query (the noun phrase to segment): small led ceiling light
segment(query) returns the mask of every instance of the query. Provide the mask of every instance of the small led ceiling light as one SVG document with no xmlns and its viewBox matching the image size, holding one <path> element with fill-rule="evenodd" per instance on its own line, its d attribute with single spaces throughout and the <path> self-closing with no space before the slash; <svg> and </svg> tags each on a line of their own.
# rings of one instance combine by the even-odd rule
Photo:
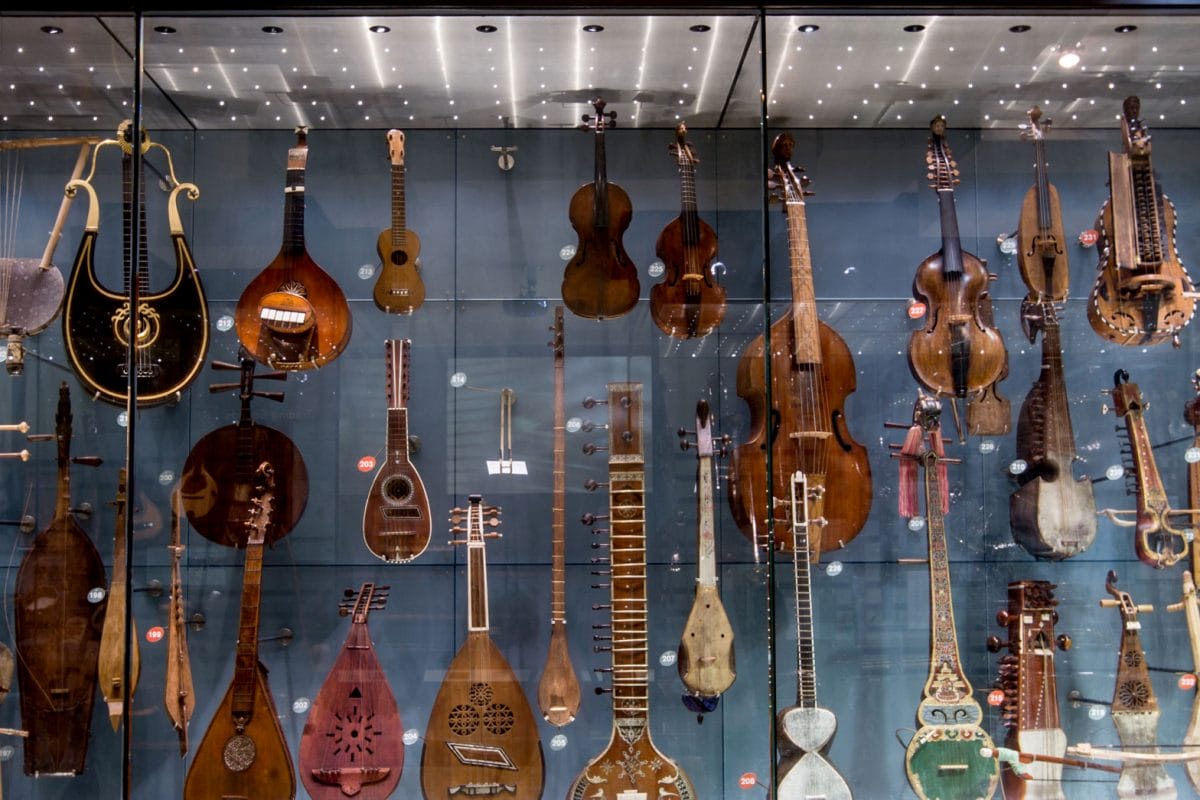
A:
<svg viewBox="0 0 1200 800">
<path fill-rule="evenodd" d="M 1120 25 L 1114 28 L 1114 32 L 1121 34 L 1129 33 L 1137 30 L 1137 25 L 1125 24 L 1124 25 Z"/>
<path fill-rule="evenodd" d="M 1031 30 L 1031 26 L 1023 24 L 1020 24 L 1011 26 L 1008 30 L 1013 33 L 1022 33 L 1027 32 Z"/>
<path fill-rule="evenodd" d="M 585 32 L 592 33 L 596 33 L 604 31 L 604 26 L 597 24 L 589 24 L 583 26 L 582 29 Z"/>
<path fill-rule="evenodd" d="M 51 35 L 57 35 L 63 33 L 63 29 L 61 27 L 50 25 L 45 25 L 40 28 L 41 32 Z"/>
<path fill-rule="evenodd" d="M 798 27 L 798 31 L 802 33 L 814 33 L 820 29 L 820 25 L 810 24 L 805 24 Z"/>
<path fill-rule="evenodd" d="M 177 33 L 177 29 L 171 26 L 165 25 L 160 25 L 153 28 L 154 32 L 165 35 L 168 35 Z"/>
<path fill-rule="evenodd" d="M 711 26 L 704 24 L 696 24 L 689 27 L 690 32 L 703 33 L 711 31 Z"/>
<path fill-rule="evenodd" d="M 1081 58 L 1080 53 L 1075 49 L 1066 49 L 1058 56 L 1058 65 L 1062 68 L 1067 69 L 1071 69 L 1079 65 Z"/>
<path fill-rule="evenodd" d="M 913 33 L 920 32 L 925 30 L 925 26 L 920 24 L 909 24 L 911 25 L 904 26 L 903 30 L 906 32 Z"/>
<path fill-rule="evenodd" d="M 390 32 L 391 28 L 385 25 L 377 24 L 369 27 L 369 31 L 373 33 L 381 34 Z"/>
<path fill-rule="evenodd" d="M 478 32 L 487 34 L 496 32 L 498 30 L 495 25 L 487 24 L 482 24 L 475 27 L 475 30 Z"/>
<path fill-rule="evenodd" d="M 277 35 L 282 34 L 284 29 L 281 27 L 272 25 L 262 26 L 262 32 L 271 35 Z"/>
</svg>

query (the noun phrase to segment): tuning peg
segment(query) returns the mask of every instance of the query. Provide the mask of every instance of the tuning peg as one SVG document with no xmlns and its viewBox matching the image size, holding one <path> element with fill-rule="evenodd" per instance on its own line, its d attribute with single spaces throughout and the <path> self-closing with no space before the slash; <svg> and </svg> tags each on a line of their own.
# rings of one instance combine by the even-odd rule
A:
<svg viewBox="0 0 1200 800">
<path fill-rule="evenodd" d="M 595 611 L 610 609 L 612 608 L 611 604 L 592 604 L 591 609 Z"/>
<path fill-rule="evenodd" d="M 591 584 L 591 589 L 603 589 L 610 588 L 611 585 L 608 583 L 601 583 L 599 584 Z"/>
<path fill-rule="evenodd" d="M 605 646 L 593 645 L 593 652 L 595 653 L 612 652 L 612 646 Z M 610 690 L 601 690 L 597 689 L 598 693 L 602 691 L 612 691 Z"/>
<path fill-rule="evenodd" d="M 610 532 L 610 528 L 592 528 L 592 536 L 601 536 L 606 535 Z"/>
<path fill-rule="evenodd" d="M 589 491 L 594 491 L 601 487 L 608 487 L 608 482 L 599 482 L 593 479 L 589 479 L 585 481 L 584 486 L 585 490 Z"/>
<path fill-rule="evenodd" d="M 0 458 L 17 458 L 26 463 L 30 457 L 30 453 L 26 448 L 19 451 L 0 453 Z"/>
<path fill-rule="evenodd" d="M 998 625 L 1006 628 L 1010 620 L 1010 615 L 1007 609 L 1000 609 L 996 614 L 996 620 Z"/>
<path fill-rule="evenodd" d="M 582 524 L 591 526 L 596 521 L 609 519 L 609 515 L 598 515 L 587 512 L 582 514 L 580 520 Z"/>
<path fill-rule="evenodd" d="M 449 528 L 450 533 L 465 533 L 467 529 L 464 527 L 455 525 Z"/>
<path fill-rule="evenodd" d="M 597 542 L 591 542 L 591 549 L 597 549 L 608 548 L 609 544 L 606 542 Z"/>
<path fill-rule="evenodd" d="M 595 641 L 612 641 L 613 637 L 610 635 L 603 635 L 593 634 L 592 638 Z"/>
<path fill-rule="evenodd" d="M 589 409 L 599 405 L 607 405 L 609 401 L 597 399 L 589 396 L 582 401 L 582 406 Z"/>
<path fill-rule="evenodd" d="M 606 557 L 594 557 L 589 560 L 592 565 L 606 565 L 610 564 L 610 559 Z"/>
<path fill-rule="evenodd" d="M 93 512 L 93 508 L 91 504 L 87 502 L 83 502 L 79 506 L 75 507 L 69 508 L 70 513 L 74 514 L 85 520 L 89 519 Z"/>
<path fill-rule="evenodd" d="M 227 362 L 213 360 L 210 364 L 210 368 L 214 370 L 225 370 L 236 371 L 241 369 L 240 365 Z"/>
<path fill-rule="evenodd" d="M 606 451 L 609 449 L 607 445 L 599 445 L 592 443 L 585 443 L 582 447 L 582 452 L 586 455 L 591 455 L 599 451 Z"/>
<path fill-rule="evenodd" d="M 612 627 L 611 623 L 598 623 L 591 626 L 593 630 L 610 629 Z"/>
<path fill-rule="evenodd" d="M 1010 646 L 1010 643 L 1002 640 L 995 636 L 989 636 L 986 641 L 986 646 L 989 651 L 994 653 L 999 651 L 1002 647 L 1006 647 Z"/>
<path fill-rule="evenodd" d="M 599 696 L 607 693 L 611 694 L 613 690 L 610 688 L 606 688 L 598 686 L 594 688 L 594 693 Z M 611 672 L 611 669 L 606 670 Z M 596 671 L 603 671 L 601 670 L 593 670 Z"/>
<path fill-rule="evenodd" d="M 36 527 L 36 518 L 32 515 L 27 514 L 16 520 L 0 520 L 0 526 L 9 526 L 18 527 L 21 532 L 27 534 L 33 532 Z"/>
<path fill-rule="evenodd" d="M 285 396 L 285 392 L 279 391 L 253 390 L 250 395 L 278 402 L 282 402 Z"/>
<path fill-rule="evenodd" d="M 96 467 L 102 465 L 103 461 L 101 457 L 97 456 L 71 456 L 71 462 L 78 465 Z"/>
<path fill-rule="evenodd" d="M 598 424 L 590 420 L 582 422 L 581 429 L 582 430 L 589 433 L 597 429 L 606 430 L 609 428 L 609 424 Z"/>
<path fill-rule="evenodd" d="M 589 573 L 596 576 L 611 575 L 613 571 L 609 570 L 593 570 Z"/>
<path fill-rule="evenodd" d="M 1059 634 L 1056 638 L 1056 643 L 1060 650 L 1065 651 L 1069 650 L 1073 644 L 1072 640 L 1069 635 L 1063 634 Z"/>
</svg>

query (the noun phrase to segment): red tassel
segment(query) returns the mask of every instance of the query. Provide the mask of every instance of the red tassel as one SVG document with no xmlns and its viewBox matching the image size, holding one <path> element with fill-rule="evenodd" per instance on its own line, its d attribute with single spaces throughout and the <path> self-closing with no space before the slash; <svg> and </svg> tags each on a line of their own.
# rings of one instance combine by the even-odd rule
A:
<svg viewBox="0 0 1200 800">
<path fill-rule="evenodd" d="M 939 427 L 930 432 L 930 441 L 932 450 L 938 458 L 936 475 L 938 483 L 939 495 L 941 499 L 942 515 L 949 514 L 949 501 L 947 465 L 944 460 L 944 443 Z"/>
<path fill-rule="evenodd" d="M 898 499 L 899 513 L 902 517 L 909 518 L 920 515 L 917 494 L 917 458 L 920 452 L 922 433 L 921 425 L 915 424 L 909 428 L 900 452 L 902 456 L 899 460 L 899 492 Z"/>
</svg>

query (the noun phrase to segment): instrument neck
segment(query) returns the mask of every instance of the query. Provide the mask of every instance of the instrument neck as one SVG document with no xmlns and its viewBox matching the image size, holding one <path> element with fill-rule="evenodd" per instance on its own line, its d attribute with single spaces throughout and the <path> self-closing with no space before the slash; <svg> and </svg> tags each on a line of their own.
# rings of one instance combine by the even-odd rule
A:
<svg viewBox="0 0 1200 800">
<path fill-rule="evenodd" d="M 344 646 L 348 649 L 369 649 L 371 645 L 367 623 L 374 595 L 375 583 L 366 583 L 360 588 L 359 595 L 351 614 L 352 625 Z"/>
<path fill-rule="evenodd" d="M 806 219 L 806 207 L 803 199 L 788 201 L 785 208 L 788 226 L 788 236 L 792 298 L 792 319 L 795 348 L 794 358 L 798 364 L 820 364 L 822 359 L 819 342 L 819 325 L 813 281 L 813 274 Z"/>
<path fill-rule="evenodd" d="M 485 545 L 481 535 L 477 540 L 473 535 L 468 543 L 467 574 L 468 596 L 468 634 L 486 633 L 490 630 L 489 619 L 489 605 Z"/>
<path fill-rule="evenodd" d="M 235 724 L 241 730 L 248 723 L 253 713 L 258 662 L 258 641 L 260 614 L 263 542 L 251 540 L 247 545 L 245 553 L 245 562 L 238 638 L 236 648 L 232 712 Z"/>
<path fill-rule="evenodd" d="M 1200 508 L 1200 461 L 1188 464 L 1188 508 L 1193 509 Z M 1200 547 L 1191 546 L 1191 570 L 1194 580 L 1200 575 Z M 1200 415 L 1197 415 L 1194 425 L 1194 432 L 1193 447 L 1200 448 Z M 1200 394 L 1196 399 L 1190 400 L 1189 409 L 1191 409 L 1191 403 L 1200 403 Z M 1200 661 L 1196 666 L 1200 672 Z"/>
<path fill-rule="evenodd" d="M 806 708 L 817 708 L 814 635 L 811 590 L 811 579 L 807 481 L 802 472 L 793 476 L 791 492 L 794 598 L 796 614 L 797 652 L 797 705 Z"/>
<path fill-rule="evenodd" d="M 1042 378 L 1045 389 L 1047 419 L 1053 420 L 1053 441 L 1047 442 L 1047 449 L 1055 453 L 1057 458 L 1062 459 L 1064 467 L 1068 467 L 1075 457 L 1075 448 L 1070 415 L 1070 408 L 1065 385 L 1059 323 L 1052 304 L 1048 302 L 1043 305 Z"/>
<path fill-rule="evenodd" d="M 942 239 L 942 257 L 943 273 L 950 279 L 955 280 L 963 273 L 962 252 L 956 213 L 954 193 L 953 189 L 939 189 L 937 193 L 939 202 L 940 220 Z"/>
<path fill-rule="evenodd" d="M 392 202 L 392 217 L 391 228 L 392 244 L 394 248 L 404 247 L 406 240 L 406 215 L 405 192 L 405 166 L 401 164 L 393 164 L 391 168 Z"/>
<path fill-rule="evenodd" d="M 599 229 L 606 229 L 609 225 L 609 213 L 607 197 L 606 154 L 604 136 L 603 122 L 601 118 L 598 122 L 595 137 L 594 178 L 594 194 L 593 227 Z"/>
<path fill-rule="evenodd" d="M 1044 238 L 1051 236 L 1052 218 L 1052 213 L 1049 190 L 1050 185 L 1048 180 L 1047 163 L 1045 157 L 1045 149 L 1044 140 L 1039 138 L 1034 141 L 1035 163 L 1035 183 L 1037 190 L 1037 202 L 1039 234 Z"/>
<path fill-rule="evenodd" d="M 1137 476 L 1137 487 L 1142 505 L 1152 511 L 1165 511 L 1168 504 L 1167 495 L 1158 470 L 1149 435 L 1146 428 L 1142 408 L 1130 408 L 1126 415 L 1126 424 L 1129 437 L 1133 460 Z"/>
<path fill-rule="evenodd" d="M 126 471 L 123 467 L 119 473 L 118 488 L 115 504 L 116 509 L 113 566 L 112 580 L 110 586 L 114 589 L 119 588 L 123 594 L 126 581 L 126 562 L 127 544 L 125 535 L 126 525 L 126 516 L 128 507 L 126 485 Z"/>
<path fill-rule="evenodd" d="M 695 183 L 695 166 L 692 161 L 680 164 L 681 208 L 680 216 L 682 223 L 683 245 L 688 246 L 696 246 L 699 241 L 699 222 Z"/>
<path fill-rule="evenodd" d="M 244 485 L 249 484 L 252 480 L 257 463 L 254 445 L 254 427 L 250 411 L 251 395 L 244 395 L 241 400 L 241 410 L 237 427 L 237 450 L 235 464 L 235 474 L 239 483 Z"/>
<path fill-rule="evenodd" d="M 959 654 L 951 591 L 950 574 L 940 487 L 936 466 L 937 456 L 930 451 L 924 455 L 931 592 L 931 643 L 930 672 L 925 688 L 926 697 L 934 697 L 935 684 L 938 688 L 937 700 L 944 703 L 947 693 L 956 694 L 959 702 L 970 699 L 972 690 L 963 670 Z"/>
<path fill-rule="evenodd" d="M 305 168 L 302 163 L 298 166 L 293 162 L 297 161 L 289 151 L 289 163 L 286 176 L 285 191 L 283 249 L 288 253 L 295 254 L 303 253 L 305 249 L 304 228 L 305 200 Z"/>
<path fill-rule="evenodd" d="M 1159 199 L 1152 167 L 1149 156 L 1130 158 L 1130 174 L 1133 193 L 1133 206 L 1136 219 L 1136 228 L 1139 265 L 1147 267 L 1156 268 L 1164 262 L 1164 251 L 1161 230 Z"/>
<path fill-rule="evenodd" d="M 703 456 L 698 459 L 697 482 L 698 536 L 697 584 L 702 587 L 716 587 L 717 581 L 715 546 L 715 529 L 714 496 L 712 466 L 713 456 Z"/>
<path fill-rule="evenodd" d="M 612 636 L 612 672 L 614 724 L 626 734 L 633 734 L 625 741 L 633 741 L 648 722 L 647 594 L 646 589 L 644 465 L 640 459 L 610 465 L 610 529 Z"/>
<path fill-rule="evenodd" d="M 407 418 L 407 408 L 389 408 L 388 413 L 387 444 L 388 457 L 394 463 L 406 463 L 409 458 L 409 448 Z"/>
<path fill-rule="evenodd" d="M 555 354 L 554 375 L 555 394 L 553 456 L 552 550 L 552 591 L 551 614 L 552 622 L 565 622 L 565 579 L 566 575 L 565 560 L 565 409 L 564 392 L 565 384 L 563 355 L 561 350 Z"/>
<path fill-rule="evenodd" d="M 132 248 L 134 223 L 133 156 L 125 153 L 122 160 L 123 186 L 123 237 L 124 293 L 129 296 L 133 279 L 136 275 L 139 296 L 149 294 L 148 242 L 147 227 L 145 211 L 145 174 L 140 186 L 137 201 L 139 209 L 137 239 L 139 243 L 137 265 L 134 269 Z"/>
</svg>

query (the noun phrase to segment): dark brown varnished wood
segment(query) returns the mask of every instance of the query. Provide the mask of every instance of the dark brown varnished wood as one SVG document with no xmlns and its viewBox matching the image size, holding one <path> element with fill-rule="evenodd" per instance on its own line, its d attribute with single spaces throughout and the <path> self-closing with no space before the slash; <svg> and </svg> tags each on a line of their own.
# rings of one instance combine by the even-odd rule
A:
<svg viewBox="0 0 1200 800">
<path fill-rule="evenodd" d="M 410 314 L 423 304 L 425 296 L 425 287 L 420 275 L 420 238 L 406 224 L 405 185 L 405 135 L 401 130 L 391 129 L 387 136 L 392 179 L 391 202 L 392 225 L 380 233 L 376 244 L 382 265 L 373 290 L 374 301 L 381 310 L 390 313 Z"/>
<path fill-rule="evenodd" d="M 969 398 L 966 411 L 967 432 L 972 435 L 985 436 L 1001 436 L 1010 433 L 1012 422 L 1011 402 L 999 390 L 1000 383 L 1007 379 L 1009 372 L 1008 355 L 1005 351 L 1003 367 L 997 379 L 978 394 Z M 986 327 L 994 327 L 994 313 L 990 296 L 985 296 L 980 299 L 980 318 Z"/>
<path fill-rule="evenodd" d="M 1056 188 L 1049 182 L 1045 149 L 1045 135 L 1052 121 L 1044 118 L 1039 107 L 1035 106 L 1028 111 L 1029 126 L 1022 131 L 1022 138 L 1033 142 L 1035 183 L 1027 192 L 1022 202 L 1017 235 L 1017 259 L 1021 277 L 1029 289 L 1029 296 L 1036 301 L 1062 302 L 1067 298 L 1069 287 L 1069 266 L 1059 196 Z"/>
</svg>

